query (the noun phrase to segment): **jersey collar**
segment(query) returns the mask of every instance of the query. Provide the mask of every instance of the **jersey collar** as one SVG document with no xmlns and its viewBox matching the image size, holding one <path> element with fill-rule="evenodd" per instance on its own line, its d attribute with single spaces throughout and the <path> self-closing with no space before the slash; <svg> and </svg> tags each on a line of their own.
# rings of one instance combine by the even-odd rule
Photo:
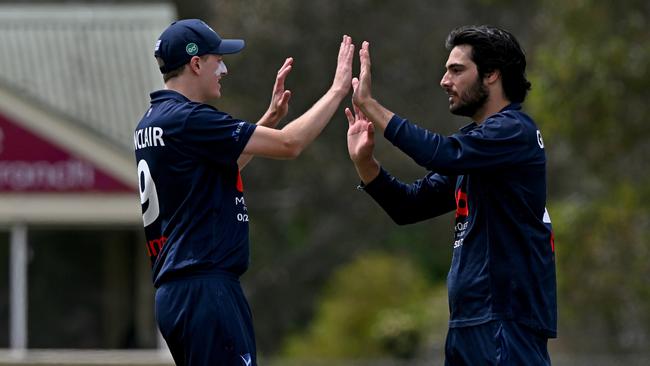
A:
<svg viewBox="0 0 650 366">
<path fill-rule="evenodd" d="M 521 108 L 522 108 L 520 103 L 510 103 L 510 104 L 503 108 L 500 112 L 502 112 L 508 110 L 521 110 Z"/>
<path fill-rule="evenodd" d="M 470 122 L 470 123 L 462 127 L 459 131 L 463 133 L 467 133 L 476 128 L 479 126 L 476 122 Z M 502 109 L 499 113 L 509 110 L 521 110 L 521 104 L 519 103 L 510 103 Z M 492 117 L 491 115 L 488 119 Z"/>
<path fill-rule="evenodd" d="M 165 100 L 172 99 L 181 102 L 192 102 L 188 98 L 176 91 L 167 89 L 163 89 L 165 90 L 160 90 L 150 93 L 151 102 L 156 103 L 161 102 Z"/>
</svg>

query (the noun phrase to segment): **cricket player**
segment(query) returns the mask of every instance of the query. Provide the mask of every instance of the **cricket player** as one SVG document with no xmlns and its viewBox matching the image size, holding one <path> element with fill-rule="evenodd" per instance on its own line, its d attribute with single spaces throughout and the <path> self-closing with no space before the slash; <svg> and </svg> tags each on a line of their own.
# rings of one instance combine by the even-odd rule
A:
<svg viewBox="0 0 650 366">
<path fill-rule="evenodd" d="M 446 137 L 420 127 L 386 109 L 371 94 L 371 63 L 368 43 L 364 42 L 360 51 L 361 66 L 359 80 L 353 79 L 355 113 L 346 108 L 349 123 L 348 140 L 349 154 L 362 181 L 361 187 L 400 225 L 421 221 L 455 210 L 455 232 L 448 286 L 450 318 L 445 350 L 446 365 L 550 365 L 547 340 L 556 336 L 556 289 L 554 245 L 550 219 L 546 207 L 546 161 L 543 140 L 539 129 L 521 106 L 531 85 L 525 78 L 526 62 L 524 52 L 513 35 L 495 26 L 460 27 L 449 34 L 446 43 L 449 54 L 444 75 L 440 84 L 448 96 L 451 113 L 471 118 L 471 122 L 454 135 Z M 375 125 L 379 127 L 387 139 L 430 173 L 411 184 L 402 183 L 383 169 L 373 154 Z"/>
<path fill-rule="evenodd" d="M 331 87 L 309 110 L 281 129 L 272 128 L 286 115 L 291 92 L 283 87 L 294 62 L 289 57 L 278 71 L 269 108 L 256 125 L 236 118 L 205 103 L 221 96 L 220 80 L 228 74 L 224 55 L 237 53 L 244 48 L 244 40 L 223 39 L 203 21 L 196 19 L 175 21 L 159 36 L 154 53 L 165 83 L 165 89 L 151 93 L 151 103 L 135 130 L 134 141 L 148 254 L 152 263 L 157 323 L 177 365 L 206 366 L 257 365 L 256 348 L 250 309 L 239 282 L 239 277 L 247 270 L 249 263 L 249 220 L 240 171 L 253 155 L 279 159 L 294 159 L 319 135 L 350 90 L 352 61 L 354 49 L 350 36 L 343 36 L 338 55 L 338 62 Z"/>
</svg>

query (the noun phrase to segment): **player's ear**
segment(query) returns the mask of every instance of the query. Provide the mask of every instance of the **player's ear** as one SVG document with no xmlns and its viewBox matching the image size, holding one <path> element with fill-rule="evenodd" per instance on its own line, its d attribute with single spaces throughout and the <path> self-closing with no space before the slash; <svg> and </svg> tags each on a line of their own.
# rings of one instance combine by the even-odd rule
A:
<svg viewBox="0 0 650 366">
<path fill-rule="evenodd" d="M 492 84 L 498 80 L 500 79 L 501 75 L 500 70 L 496 69 L 496 70 L 490 72 L 486 74 L 485 73 L 484 79 L 487 84 Z"/>
<path fill-rule="evenodd" d="M 196 56 L 193 56 L 190 60 L 188 64 L 188 66 L 191 72 L 197 74 L 198 74 L 201 67 L 201 61 L 200 57 Z"/>
</svg>

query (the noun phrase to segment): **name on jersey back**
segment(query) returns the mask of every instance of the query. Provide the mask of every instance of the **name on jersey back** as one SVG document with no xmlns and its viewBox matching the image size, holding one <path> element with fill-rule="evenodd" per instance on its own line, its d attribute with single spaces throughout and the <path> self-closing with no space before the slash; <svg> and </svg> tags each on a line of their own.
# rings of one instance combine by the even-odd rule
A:
<svg viewBox="0 0 650 366">
<path fill-rule="evenodd" d="M 134 141 L 135 151 L 143 148 L 150 147 L 165 146 L 163 138 L 163 129 L 159 127 L 148 127 L 141 129 L 137 129 L 134 133 Z"/>
</svg>

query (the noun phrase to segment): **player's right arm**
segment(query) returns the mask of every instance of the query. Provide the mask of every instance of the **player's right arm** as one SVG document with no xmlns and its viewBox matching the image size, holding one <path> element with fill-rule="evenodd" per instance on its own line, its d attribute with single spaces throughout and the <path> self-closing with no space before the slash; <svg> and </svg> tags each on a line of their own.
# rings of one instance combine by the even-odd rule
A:
<svg viewBox="0 0 650 366">
<path fill-rule="evenodd" d="M 248 154 L 279 159 L 291 159 L 297 157 L 321 132 L 330 120 L 343 99 L 349 92 L 352 76 L 352 62 L 354 51 L 354 47 L 350 36 L 343 36 L 343 40 L 340 46 L 336 71 L 332 85 L 328 91 L 305 113 L 289 123 L 283 128 L 278 130 L 258 125 L 243 150 L 243 154 Z"/>
</svg>

